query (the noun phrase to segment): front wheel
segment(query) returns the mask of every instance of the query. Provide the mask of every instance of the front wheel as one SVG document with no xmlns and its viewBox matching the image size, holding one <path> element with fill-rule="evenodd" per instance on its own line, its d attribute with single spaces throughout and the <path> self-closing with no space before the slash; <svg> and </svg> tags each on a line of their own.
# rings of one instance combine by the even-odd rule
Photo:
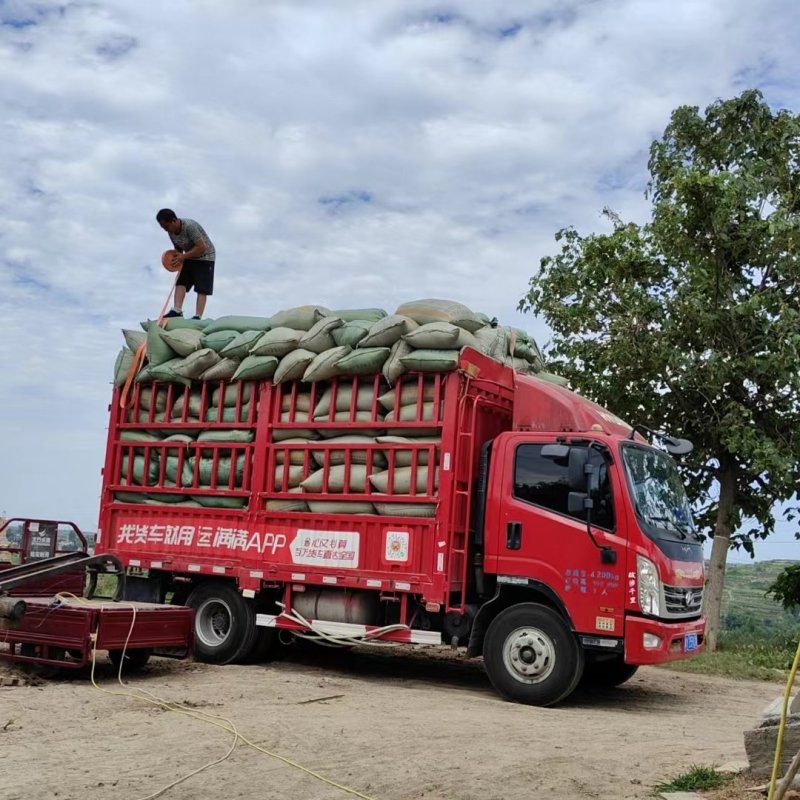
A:
<svg viewBox="0 0 800 800">
<path fill-rule="evenodd" d="M 524 603 L 505 609 L 491 622 L 485 638 L 483 651 L 485 667 L 491 682 L 497 691 L 509 700 L 525 704 L 540 706 L 554 705 L 568 696 L 577 686 L 584 669 L 584 654 L 576 638 L 563 618 L 551 608 L 533 603 Z"/>
<path fill-rule="evenodd" d="M 197 586 L 188 596 L 186 604 L 194 609 L 195 654 L 199 661 L 218 664 L 240 663 L 251 652 L 257 631 L 255 623 L 255 610 L 252 601 L 245 599 L 233 585 L 219 581 L 208 581 Z"/>
</svg>

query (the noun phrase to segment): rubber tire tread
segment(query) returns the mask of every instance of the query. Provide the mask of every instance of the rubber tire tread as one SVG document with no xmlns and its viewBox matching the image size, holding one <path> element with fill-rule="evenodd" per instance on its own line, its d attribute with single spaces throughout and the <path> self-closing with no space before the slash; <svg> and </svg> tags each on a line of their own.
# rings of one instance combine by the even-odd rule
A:
<svg viewBox="0 0 800 800">
<path fill-rule="evenodd" d="M 221 664 L 232 664 L 244 662 L 253 648 L 257 633 L 255 621 L 256 612 L 253 602 L 243 597 L 233 584 L 214 580 L 204 582 L 195 587 L 187 598 L 186 604 L 196 610 L 206 601 L 212 599 L 219 599 L 230 607 L 232 617 L 229 635 L 223 643 L 215 647 L 206 646 L 195 633 L 195 658 L 206 663 Z"/>
<path fill-rule="evenodd" d="M 518 703 L 545 707 L 554 705 L 563 700 L 573 692 L 582 677 L 585 660 L 584 652 L 567 623 L 559 613 L 549 607 L 535 603 L 521 603 L 509 607 L 500 612 L 490 624 L 485 638 L 483 652 L 485 669 L 494 688 L 505 698 Z M 506 638 L 515 630 L 524 627 L 538 628 L 552 640 L 556 655 L 555 668 L 543 684 L 524 684 L 508 672 L 503 662 L 503 648 Z"/>
</svg>

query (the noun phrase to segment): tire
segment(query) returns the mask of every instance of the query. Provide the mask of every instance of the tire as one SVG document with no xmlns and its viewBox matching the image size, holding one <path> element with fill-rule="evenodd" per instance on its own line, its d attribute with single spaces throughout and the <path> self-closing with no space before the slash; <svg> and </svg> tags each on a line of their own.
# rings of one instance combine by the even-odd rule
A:
<svg viewBox="0 0 800 800">
<path fill-rule="evenodd" d="M 122 650 L 112 650 L 108 651 L 109 658 L 118 674 L 120 670 L 120 663 L 122 662 L 122 674 L 139 672 L 145 667 L 149 660 L 151 655 L 151 650 L 147 648 L 140 648 L 138 649 L 131 649 L 124 651 L 124 657 Z"/>
<path fill-rule="evenodd" d="M 243 597 L 232 584 L 219 581 L 208 581 L 197 586 L 188 597 L 186 604 L 194 609 L 195 657 L 200 661 L 217 664 L 239 663 L 247 658 L 253 647 L 257 632 L 254 604 Z"/>
<path fill-rule="evenodd" d="M 272 659 L 275 653 L 277 642 L 276 629 L 262 626 L 256 626 L 256 633 L 251 651 L 247 654 L 246 661 L 249 663 L 261 663 Z"/>
<path fill-rule="evenodd" d="M 587 661 L 581 683 L 585 686 L 595 688 L 612 688 L 622 685 L 632 677 L 638 671 L 638 666 L 626 664 L 621 656 L 615 656 L 611 659 Z"/>
<path fill-rule="evenodd" d="M 539 706 L 551 706 L 566 698 L 576 687 L 584 670 L 584 653 L 576 638 L 563 618 L 551 608 L 533 603 L 513 605 L 499 613 L 489 626 L 484 642 L 484 663 L 491 683 L 502 696 L 515 702 Z"/>
</svg>

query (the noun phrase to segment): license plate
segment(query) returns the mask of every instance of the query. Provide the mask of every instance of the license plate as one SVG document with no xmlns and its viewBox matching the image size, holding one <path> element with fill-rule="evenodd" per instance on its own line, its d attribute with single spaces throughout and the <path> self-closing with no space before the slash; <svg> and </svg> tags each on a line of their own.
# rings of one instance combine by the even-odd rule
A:
<svg viewBox="0 0 800 800">
<path fill-rule="evenodd" d="M 684 642 L 684 648 L 685 652 L 690 652 L 696 650 L 698 646 L 698 637 L 697 633 L 690 633 L 685 635 Z"/>
</svg>

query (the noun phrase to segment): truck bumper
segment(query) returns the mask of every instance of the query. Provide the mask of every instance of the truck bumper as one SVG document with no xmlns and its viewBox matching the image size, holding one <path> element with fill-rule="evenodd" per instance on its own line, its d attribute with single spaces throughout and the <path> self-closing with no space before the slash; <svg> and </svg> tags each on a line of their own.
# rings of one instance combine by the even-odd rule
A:
<svg viewBox="0 0 800 800">
<path fill-rule="evenodd" d="M 640 617 L 629 617 L 626 621 L 624 659 L 626 663 L 638 665 L 655 664 L 692 657 L 703 652 L 705 647 L 704 639 L 705 617 L 688 622 L 667 623 Z M 696 647 L 691 647 L 696 640 Z"/>
</svg>

